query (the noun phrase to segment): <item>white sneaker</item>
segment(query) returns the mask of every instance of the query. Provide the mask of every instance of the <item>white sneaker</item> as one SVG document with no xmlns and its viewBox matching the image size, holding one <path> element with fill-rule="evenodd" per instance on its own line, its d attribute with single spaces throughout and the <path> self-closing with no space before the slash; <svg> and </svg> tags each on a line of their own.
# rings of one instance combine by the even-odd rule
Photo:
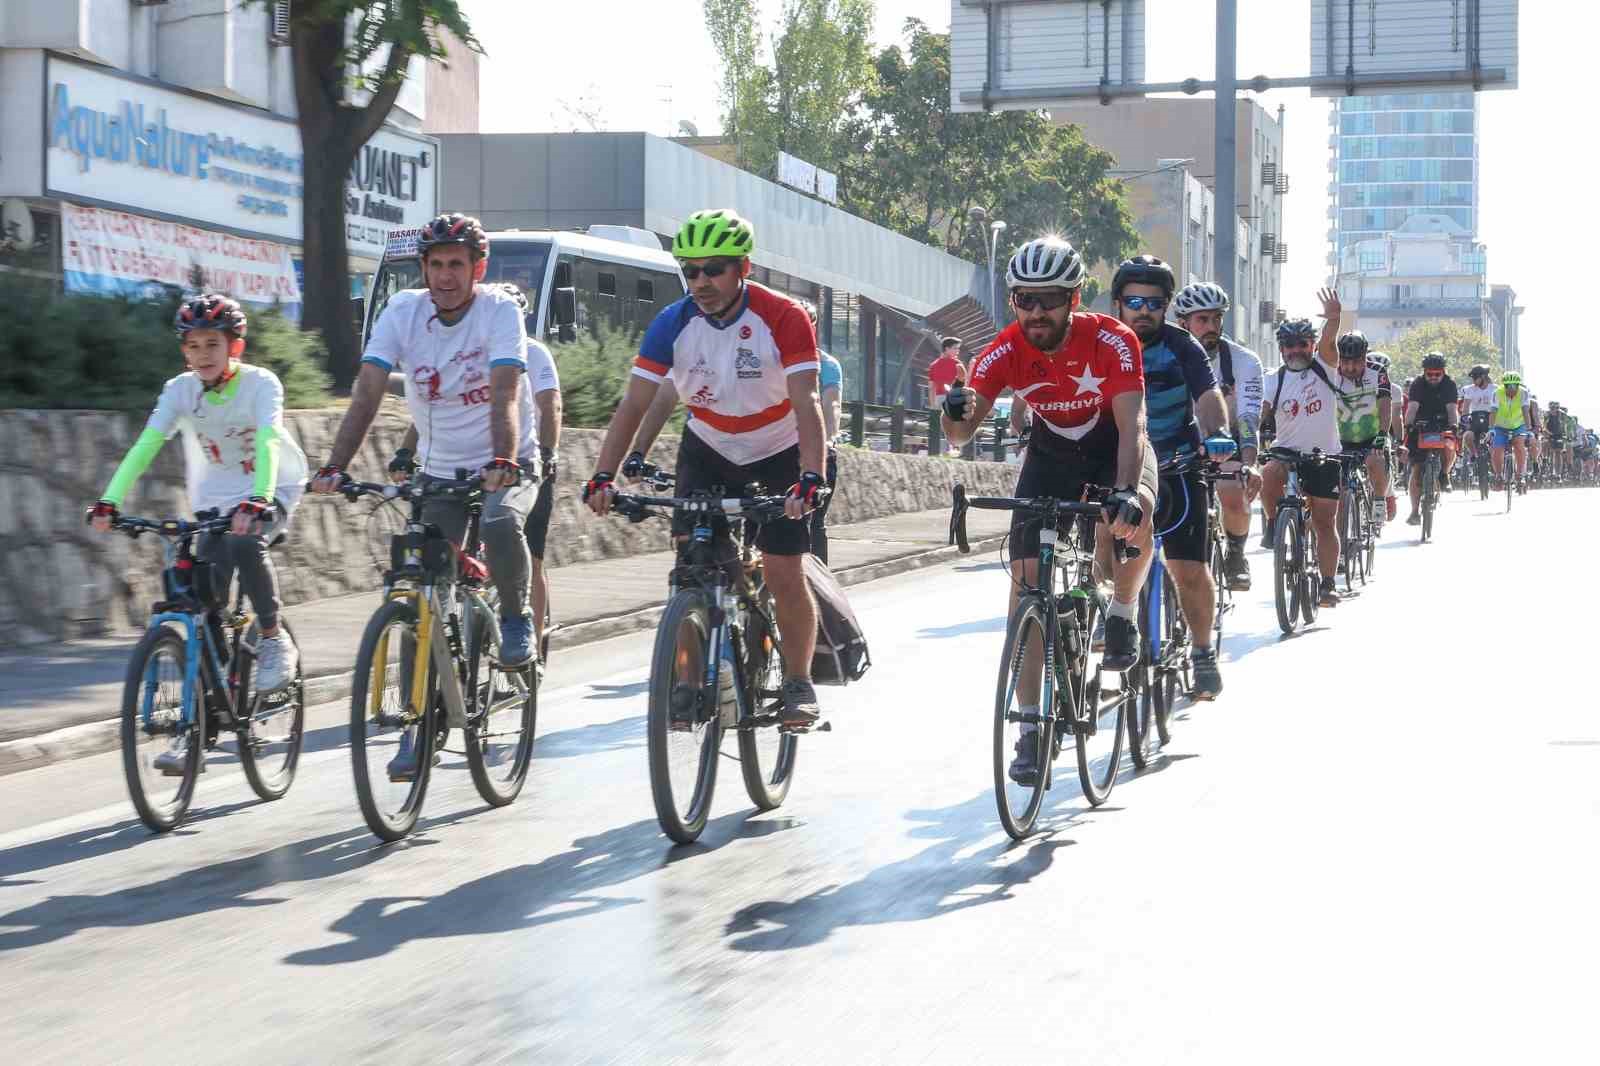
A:
<svg viewBox="0 0 1600 1066">
<path fill-rule="evenodd" d="M 166 776 L 179 777 L 183 776 L 188 756 L 188 735 L 184 734 L 173 738 L 169 749 L 154 758 L 151 763 L 152 768 Z M 201 774 L 205 771 L 205 763 L 202 755 L 198 769 Z"/>
<path fill-rule="evenodd" d="M 278 691 L 288 686 L 296 675 L 298 664 L 298 649 L 286 631 L 280 628 L 276 636 L 259 638 L 256 650 L 257 665 L 256 688 L 258 694 L 266 694 Z"/>
</svg>

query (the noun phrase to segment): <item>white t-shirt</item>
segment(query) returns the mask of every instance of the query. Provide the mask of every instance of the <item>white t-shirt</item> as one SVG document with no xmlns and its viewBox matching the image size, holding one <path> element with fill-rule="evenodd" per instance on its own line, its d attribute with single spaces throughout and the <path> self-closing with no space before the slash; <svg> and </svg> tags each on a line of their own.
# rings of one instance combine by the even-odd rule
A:
<svg viewBox="0 0 1600 1066">
<path fill-rule="evenodd" d="M 1330 380 L 1326 381 L 1311 368 L 1295 371 L 1283 366 L 1265 376 L 1263 383 L 1264 405 L 1277 404 L 1274 411 L 1276 430 L 1274 446 L 1307 453 L 1319 447 L 1325 455 L 1332 456 L 1341 451 L 1335 391 L 1330 382 L 1337 369 L 1323 365 L 1322 369 Z"/>
<path fill-rule="evenodd" d="M 1496 387 L 1490 383 L 1480 388 L 1472 385 L 1465 386 L 1459 389 L 1459 396 L 1468 402 L 1468 413 L 1479 412 L 1492 412 L 1496 405 L 1495 399 Z"/>
<path fill-rule="evenodd" d="M 523 382 L 519 439 L 537 444 L 538 437 L 537 430 L 538 408 L 534 397 L 539 393 L 560 389 L 559 377 L 552 354 L 544 344 L 529 337 L 525 350 L 527 368 Z"/>
<path fill-rule="evenodd" d="M 491 424 L 492 399 L 489 373 L 493 367 L 512 366 L 526 372 L 528 346 L 522 314 L 515 300 L 498 288 L 479 286 L 471 308 L 455 325 L 447 326 L 439 318 L 427 290 L 404 290 L 391 297 L 373 329 L 362 361 L 405 374 L 407 403 L 418 434 L 418 459 L 425 474 L 452 479 L 458 469 L 479 470 L 494 458 Z M 537 453 L 537 440 L 532 431 L 532 412 L 525 383 L 519 413 L 518 459 L 527 459 Z"/>
<path fill-rule="evenodd" d="M 255 495 L 257 436 L 262 428 L 271 426 L 277 433 L 279 458 L 274 496 L 287 508 L 293 508 L 301 498 L 308 474 L 306 456 L 283 426 L 283 389 L 277 376 L 264 368 L 241 362 L 235 378 L 220 392 L 207 395 L 199 376 L 190 371 L 168 380 L 147 425 L 169 439 L 181 431 L 185 450 L 187 485 L 192 510 L 218 509 L 226 512 Z"/>
</svg>

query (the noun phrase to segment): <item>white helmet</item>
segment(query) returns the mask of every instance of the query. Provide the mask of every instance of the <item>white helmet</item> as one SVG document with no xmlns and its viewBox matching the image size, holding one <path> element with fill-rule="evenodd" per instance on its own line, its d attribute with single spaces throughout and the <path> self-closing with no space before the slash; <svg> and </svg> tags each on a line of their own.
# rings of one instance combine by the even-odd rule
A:
<svg viewBox="0 0 1600 1066">
<path fill-rule="evenodd" d="M 1026 288 L 1061 288 L 1076 289 L 1082 284 L 1086 273 L 1081 257 L 1069 242 L 1059 237 L 1047 236 L 1030 241 L 1018 248 L 1009 261 L 1006 273 L 1006 284 L 1009 289 Z"/>
<path fill-rule="evenodd" d="M 1201 282 L 1186 286 L 1176 296 L 1173 303 L 1173 313 L 1180 318 L 1199 311 L 1227 311 L 1230 306 L 1229 296 L 1220 286 L 1210 283 Z"/>
</svg>

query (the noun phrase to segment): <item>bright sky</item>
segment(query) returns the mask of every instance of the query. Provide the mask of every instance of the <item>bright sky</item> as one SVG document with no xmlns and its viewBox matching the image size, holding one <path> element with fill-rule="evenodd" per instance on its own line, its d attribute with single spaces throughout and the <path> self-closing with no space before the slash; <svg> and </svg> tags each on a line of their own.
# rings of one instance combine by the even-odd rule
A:
<svg viewBox="0 0 1600 1066">
<path fill-rule="evenodd" d="M 1521 347 L 1528 380 L 1539 397 L 1567 402 L 1592 424 L 1600 423 L 1600 375 L 1594 372 L 1595 356 L 1569 339 L 1575 329 L 1560 326 L 1560 315 L 1587 302 L 1571 293 L 1594 280 L 1587 266 L 1600 248 L 1600 211 L 1581 209 L 1579 195 L 1561 194 L 1538 175 L 1559 170 L 1562 184 L 1586 184 L 1600 159 L 1588 132 L 1594 121 L 1585 103 L 1597 95 L 1586 79 L 1594 62 L 1589 43 L 1600 37 L 1600 5 L 1522 3 L 1520 33 L 1520 89 L 1482 93 L 1480 99 L 1480 239 L 1487 245 L 1490 282 L 1513 285 L 1523 306 Z M 707 135 L 719 130 L 716 56 L 704 31 L 699 0 L 588 0 L 581 4 L 528 4 L 523 0 L 462 0 L 488 55 L 483 64 L 483 126 L 488 133 L 587 128 L 572 112 L 599 111 L 604 128 L 670 134 L 685 120 Z M 1283 304 L 1293 313 L 1310 313 L 1326 268 L 1328 103 L 1301 90 L 1284 90 L 1261 98 L 1268 110 L 1286 105 L 1286 168 L 1292 180 L 1286 234 L 1292 257 L 1284 273 Z M 1240 0 L 1239 76 L 1305 74 L 1309 65 L 1309 0 Z M 1147 78 L 1160 81 L 1210 77 L 1214 73 L 1212 5 L 1190 0 L 1147 0 Z M 894 41 L 906 17 L 919 17 L 940 31 L 948 28 L 952 0 L 878 0 L 878 43 Z M 759 0 L 764 30 L 776 21 L 779 0 Z M 1538 269 L 1558 258 L 1581 265 L 1576 269 Z"/>
</svg>

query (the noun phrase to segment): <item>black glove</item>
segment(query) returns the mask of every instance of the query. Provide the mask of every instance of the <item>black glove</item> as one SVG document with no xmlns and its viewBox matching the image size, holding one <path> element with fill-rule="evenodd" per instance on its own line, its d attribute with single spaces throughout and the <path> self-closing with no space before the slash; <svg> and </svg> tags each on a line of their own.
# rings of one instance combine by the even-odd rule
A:
<svg viewBox="0 0 1600 1066">
<path fill-rule="evenodd" d="M 818 506 L 827 490 L 826 483 L 822 475 L 812 470 L 802 473 L 797 483 L 789 489 L 788 496 L 802 501 L 809 510 Z"/>
<path fill-rule="evenodd" d="M 395 452 L 394 456 L 388 465 L 388 470 L 392 473 L 399 473 L 411 476 L 415 474 L 417 469 L 412 450 L 407 448 L 400 448 Z"/>
<path fill-rule="evenodd" d="M 1134 526 L 1138 526 L 1142 521 L 1144 515 L 1143 506 L 1135 490 L 1130 488 L 1118 490 L 1109 494 L 1103 504 L 1107 522 L 1114 522 L 1120 519 Z"/>
<path fill-rule="evenodd" d="M 612 485 L 614 478 L 613 472 L 605 471 L 596 471 L 585 484 L 582 493 L 582 502 L 587 503 L 593 495 L 602 491 L 607 487 Z"/>
<path fill-rule="evenodd" d="M 967 410 L 967 406 L 972 400 L 972 392 L 959 384 L 947 392 L 943 400 L 943 411 L 952 422 L 961 422 Z"/>
<path fill-rule="evenodd" d="M 90 524 L 95 518 L 106 517 L 110 519 L 113 525 L 119 520 L 120 514 L 116 506 L 108 501 L 101 500 L 85 510 L 85 524 Z"/>
<path fill-rule="evenodd" d="M 642 476 L 645 464 L 645 456 L 639 451 L 634 451 L 629 453 L 621 467 L 621 473 L 626 477 L 633 479 Z"/>
<path fill-rule="evenodd" d="M 557 450 L 540 445 L 539 449 L 540 455 L 540 467 L 541 479 L 545 481 L 553 480 L 557 476 L 559 464 Z"/>
</svg>

